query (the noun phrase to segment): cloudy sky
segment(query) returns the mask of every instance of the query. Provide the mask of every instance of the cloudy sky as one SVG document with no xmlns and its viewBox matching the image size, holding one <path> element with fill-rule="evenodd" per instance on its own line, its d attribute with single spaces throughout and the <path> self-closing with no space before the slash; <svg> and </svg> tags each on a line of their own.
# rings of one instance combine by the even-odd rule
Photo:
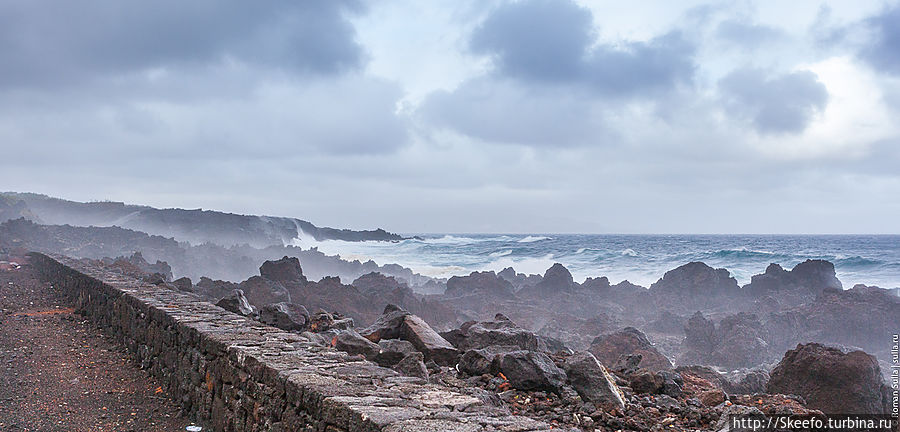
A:
<svg viewBox="0 0 900 432">
<path fill-rule="evenodd" d="M 778 233 L 900 233 L 900 4 L 895 1 L 631 1 L 522 0 L 518 1 L 191 1 L 161 0 L 149 2 L 4 0 L 0 10 L 0 190 L 31 191 L 78 200 L 109 199 L 164 207 L 207 208 L 244 213 L 296 216 L 323 225 L 359 228 L 380 227 L 399 232 Z"/>
</svg>

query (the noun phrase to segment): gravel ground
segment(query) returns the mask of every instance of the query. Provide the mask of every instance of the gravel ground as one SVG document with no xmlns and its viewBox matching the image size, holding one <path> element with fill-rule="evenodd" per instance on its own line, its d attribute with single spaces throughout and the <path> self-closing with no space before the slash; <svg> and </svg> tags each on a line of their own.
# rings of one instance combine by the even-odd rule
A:
<svg viewBox="0 0 900 432">
<path fill-rule="evenodd" d="M 0 270 L 0 431 L 183 431 L 190 422 L 153 379 L 132 362 L 123 348 L 82 317 L 74 313 L 62 296 L 49 285 L 37 281 L 26 262 L 20 269 Z"/>
</svg>

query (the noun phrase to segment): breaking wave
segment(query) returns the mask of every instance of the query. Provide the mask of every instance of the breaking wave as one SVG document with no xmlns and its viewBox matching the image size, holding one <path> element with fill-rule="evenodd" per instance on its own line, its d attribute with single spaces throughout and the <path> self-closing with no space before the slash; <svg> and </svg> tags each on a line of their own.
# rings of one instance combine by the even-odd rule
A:
<svg viewBox="0 0 900 432">
<path fill-rule="evenodd" d="M 545 240 L 551 240 L 552 238 L 544 236 L 528 236 L 524 238 L 517 241 L 520 243 L 530 243 Z"/>
</svg>

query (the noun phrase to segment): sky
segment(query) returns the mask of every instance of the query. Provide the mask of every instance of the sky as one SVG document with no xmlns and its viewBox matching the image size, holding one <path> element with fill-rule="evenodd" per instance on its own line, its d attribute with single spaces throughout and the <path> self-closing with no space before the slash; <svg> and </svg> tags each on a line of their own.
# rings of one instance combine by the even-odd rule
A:
<svg viewBox="0 0 900 432">
<path fill-rule="evenodd" d="M 900 4 L 896 1 L 672 1 L 474 0 L 191 1 L 159 0 L 155 2 L 3 0 L 0 11 L 0 190 L 37 192 L 75 200 L 111 200 L 162 207 L 201 208 L 241 213 L 299 217 L 324 226 L 385 229 L 403 233 L 900 233 Z"/>
</svg>

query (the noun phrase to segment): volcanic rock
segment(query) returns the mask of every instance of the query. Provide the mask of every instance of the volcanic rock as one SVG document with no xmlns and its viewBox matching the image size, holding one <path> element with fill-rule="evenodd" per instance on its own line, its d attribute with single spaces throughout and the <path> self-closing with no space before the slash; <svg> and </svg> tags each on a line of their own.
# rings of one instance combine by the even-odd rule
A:
<svg viewBox="0 0 900 432">
<path fill-rule="evenodd" d="M 529 331 L 518 326 L 507 317 L 498 313 L 493 320 L 478 322 L 472 321 L 465 323 L 459 328 L 440 334 L 461 351 L 491 347 L 511 347 L 511 350 L 528 350 L 545 352 L 549 350 L 547 342 L 542 338 Z"/>
<path fill-rule="evenodd" d="M 752 276 L 751 282 L 743 287 L 744 293 L 753 297 L 761 297 L 765 295 L 775 294 L 784 295 L 786 291 L 796 291 L 800 294 L 812 297 L 827 288 L 841 289 L 842 285 L 836 276 L 834 266 L 831 262 L 820 260 L 808 260 L 798 264 L 790 271 L 785 271 L 779 264 L 769 264 L 764 274 Z"/>
<path fill-rule="evenodd" d="M 473 272 L 467 276 L 453 276 L 447 282 L 447 288 L 444 295 L 455 297 L 474 294 L 492 298 L 509 299 L 514 297 L 514 289 L 512 284 L 506 280 L 498 276 L 492 271 L 485 272 Z"/>
<path fill-rule="evenodd" d="M 691 310 L 696 310 L 715 306 L 732 301 L 741 292 L 737 282 L 726 269 L 715 269 L 701 262 L 692 262 L 669 271 L 658 281 L 650 286 L 650 293 L 670 306 L 680 305 Z"/>
<path fill-rule="evenodd" d="M 770 359 L 770 349 L 764 327 L 756 315 L 742 312 L 724 317 L 716 328 L 714 323 L 704 317 L 702 313 L 697 312 L 688 322 L 685 328 L 685 338 L 683 342 L 683 352 L 679 359 L 679 364 L 703 364 L 719 366 L 730 369 L 755 366 Z"/>
<path fill-rule="evenodd" d="M 384 339 L 378 342 L 380 349 L 379 354 L 375 357 L 374 361 L 384 367 L 391 367 L 397 364 L 410 353 L 418 352 L 410 342 L 398 339 Z"/>
<path fill-rule="evenodd" d="M 309 311 L 302 305 L 284 302 L 270 304 L 263 307 L 260 311 L 260 321 L 266 324 L 288 331 L 302 331 L 306 329 L 310 321 Z"/>
<path fill-rule="evenodd" d="M 554 364 L 552 360 L 545 354 L 538 352 L 521 350 L 509 352 L 501 355 L 500 364 L 500 370 L 506 377 L 512 387 L 521 390 L 544 390 L 558 392 L 565 383 L 566 379 L 566 374 Z"/>
<path fill-rule="evenodd" d="M 828 414 L 889 414 L 890 399 L 889 390 L 883 379 L 878 362 L 874 357 L 861 351 L 845 353 L 838 349 L 815 343 L 798 345 L 794 350 L 790 350 L 772 371 L 767 387 L 768 393 L 798 394 L 805 399 L 809 407 L 820 410 Z"/>
<path fill-rule="evenodd" d="M 273 281 L 294 285 L 301 285 L 306 283 L 307 279 L 303 274 L 299 259 L 295 257 L 284 256 L 282 259 L 275 261 L 265 261 L 259 269 L 261 277 Z"/>
<path fill-rule="evenodd" d="M 495 355 L 490 352 L 486 349 L 472 349 L 465 352 L 460 359 L 459 364 L 459 369 L 463 372 L 473 376 L 485 374 L 491 374 L 494 372 L 493 365 Z"/>
<path fill-rule="evenodd" d="M 625 404 L 625 396 L 616 384 L 615 380 L 602 364 L 597 360 L 595 356 L 587 352 L 579 352 L 566 359 L 564 366 L 568 381 L 580 396 L 584 400 L 607 409 L 617 409 L 624 412 Z"/>
<path fill-rule="evenodd" d="M 459 351 L 439 334 L 435 331 L 423 320 L 417 316 L 411 314 L 404 317 L 401 327 L 401 338 L 410 342 L 416 349 L 424 354 L 426 360 L 432 360 L 440 365 L 449 366 L 455 365 L 459 357 Z"/>
<path fill-rule="evenodd" d="M 601 363 L 612 365 L 616 363 L 620 356 L 628 354 L 641 354 L 642 358 L 639 367 L 655 371 L 673 368 L 672 363 L 656 349 L 645 335 L 634 327 L 627 327 L 616 332 L 599 336 L 592 342 L 589 351 L 596 356 Z"/>
<path fill-rule="evenodd" d="M 178 290 L 186 292 L 193 292 L 193 285 L 191 279 L 187 277 L 183 277 L 173 281 L 172 283 Z"/>
<path fill-rule="evenodd" d="M 231 312 L 250 317 L 256 317 L 258 314 L 256 307 L 251 305 L 245 296 L 242 290 L 236 289 L 229 295 L 223 298 L 216 303 L 216 305 Z"/>
<path fill-rule="evenodd" d="M 424 357 L 422 353 L 418 352 L 413 352 L 404 357 L 394 368 L 397 371 L 407 376 L 422 378 L 427 380 L 429 376 L 428 370 L 424 362 Z"/>
<path fill-rule="evenodd" d="M 332 342 L 335 349 L 346 352 L 353 355 L 361 354 L 368 359 L 375 359 L 382 349 L 378 345 L 373 343 L 352 330 L 345 330 L 339 332 L 334 338 Z"/>
<path fill-rule="evenodd" d="M 405 319 L 410 313 L 393 304 L 388 304 L 384 309 L 382 315 L 378 317 L 372 325 L 365 329 L 360 331 L 361 335 L 374 342 L 377 342 L 383 339 L 396 339 L 400 338 L 402 325 Z"/>
</svg>

